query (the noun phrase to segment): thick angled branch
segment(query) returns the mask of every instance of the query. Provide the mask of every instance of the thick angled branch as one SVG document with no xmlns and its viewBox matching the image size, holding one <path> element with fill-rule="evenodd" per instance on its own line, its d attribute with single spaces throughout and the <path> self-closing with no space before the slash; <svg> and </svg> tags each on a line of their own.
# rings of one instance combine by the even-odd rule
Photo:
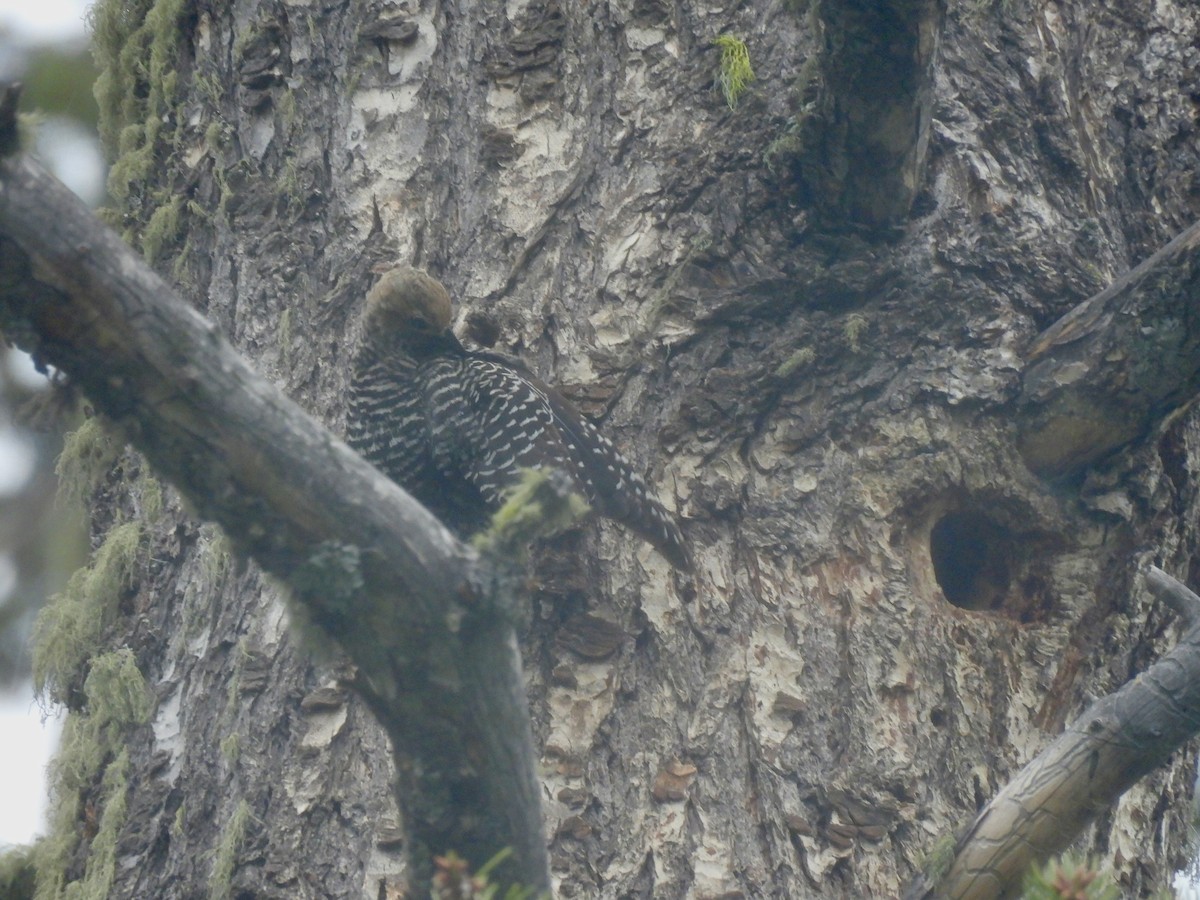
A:
<svg viewBox="0 0 1200 900">
<path fill-rule="evenodd" d="M 907 897 L 989 898 L 1019 896 L 1024 874 L 1034 862 L 1042 861 L 1066 849 L 1097 814 L 1109 807 L 1131 786 L 1148 773 L 1165 764 L 1174 752 L 1200 730 L 1200 628 L 1192 625 L 1171 652 L 1119 690 L 1094 703 L 1050 745 L 1032 761 L 988 804 L 968 831 L 959 839 L 948 872 L 935 884 L 918 883 L 909 890 Z M 1195 595 L 1159 569 L 1150 569 L 1144 581 L 1153 594 L 1174 606 L 1194 607 Z"/>
<path fill-rule="evenodd" d="M 546 889 L 548 876 L 527 708 L 512 629 L 481 585 L 479 557 L 454 539 L 423 507 L 360 458 L 246 364 L 212 325 L 191 309 L 112 232 L 100 225 L 69 191 L 26 158 L 0 158 L 0 326 L 8 338 L 61 370 L 188 499 L 201 516 L 221 524 L 240 550 L 290 585 L 312 619 L 340 643 L 360 669 L 359 688 L 391 737 L 397 760 L 415 891 L 427 891 L 434 853 L 456 852 L 478 866 L 507 846 L 515 852 L 499 874 L 505 880 Z"/>
<path fill-rule="evenodd" d="M 818 62 L 821 79 L 816 107 L 811 119 L 802 122 L 805 148 L 801 169 L 818 205 L 829 219 L 873 227 L 897 224 L 906 217 L 922 184 L 932 115 L 934 63 L 945 13 L 945 0 L 822 0 L 815 6 L 825 38 Z"/>
<path fill-rule="evenodd" d="M 1104 291 L 1085 301 L 1041 334 L 1029 350 L 1022 394 L 1018 400 L 1019 446 L 1026 463 L 1036 473 L 1051 478 L 1071 475 L 1148 433 L 1157 423 L 1194 397 L 1200 385 L 1200 226 L 1198 222 Z"/>
</svg>

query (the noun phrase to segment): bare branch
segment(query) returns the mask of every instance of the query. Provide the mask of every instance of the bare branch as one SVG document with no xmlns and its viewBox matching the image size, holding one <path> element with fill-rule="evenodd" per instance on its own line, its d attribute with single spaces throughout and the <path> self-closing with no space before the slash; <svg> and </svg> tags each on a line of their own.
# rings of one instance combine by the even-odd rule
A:
<svg viewBox="0 0 1200 900">
<path fill-rule="evenodd" d="M 453 850 L 477 867 L 507 846 L 514 850 L 497 877 L 545 890 L 549 882 L 528 714 L 512 626 L 495 609 L 503 608 L 475 553 L 455 540 L 429 513 L 250 368 L 213 326 L 189 307 L 114 234 L 99 224 L 68 190 L 25 157 L 0 158 L 0 324 L 7 337 L 60 369 L 191 502 L 202 517 L 219 522 L 242 552 L 288 583 L 314 623 L 339 642 L 360 669 L 359 689 L 391 736 L 397 760 L 414 891 L 428 890 L 433 855 Z"/>
<path fill-rule="evenodd" d="M 1181 618 L 1188 629 L 1195 627 L 1200 621 L 1200 596 L 1156 566 L 1148 566 L 1143 573 L 1146 585 L 1154 596 L 1170 606 Z"/>
<path fill-rule="evenodd" d="M 1046 477 L 1069 476 L 1148 432 L 1155 424 L 1193 398 L 1200 384 L 1200 223 L 1196 223 L 1104 291 L 1087 300 L 1039 335 L 1029 350 L 1023 390 L 1017 405 L 1021 453 L 1032 470 Z"/>
<path fill-rule="evenodd" d="M 1200 731 L 1200 628 L 1189 628 L 1175 648 L 1138 677 L 1092 705 L 1011 781 L 987 806 L 958 841 L 947 873 L 933 884 L 920 879 L 906 892 L 907 897 L 987 898 L 1017 896 L 1029 865 L 1064 851 L 1096 815 L 1106 809 L 1143 776 L 1166 763 L 1173 752 Z M 1154 568 L 1147 576 L 1147 583 L 1159 597 L 1165 591 L 1178 595 L 1174 580 Z"/>
</svg>

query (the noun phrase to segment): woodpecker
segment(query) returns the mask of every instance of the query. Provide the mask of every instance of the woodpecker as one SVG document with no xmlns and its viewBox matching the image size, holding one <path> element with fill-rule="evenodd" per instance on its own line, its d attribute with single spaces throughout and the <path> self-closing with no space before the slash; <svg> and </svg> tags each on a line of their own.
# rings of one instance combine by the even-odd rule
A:
<svg viewBox="0 0 1200 900">
<path fill-rule="evenodd" d="M 369 293 L 363 315 L 362 341 L 354 358 L 347 431 L 348 443 L 463 537 L 482 528 L 526 469 L 564 471 L 596 513 L 625 525 L 651 543 L 677 568 L 690 569 L 690 557 L 681 530 L 622 453 L 564 398 L 515 361 L 498 354 L 466 350 L 450 330 L 452 305 L 445 287 L 426 273 L 407 266 L 387 271 Z"/>
</svg>

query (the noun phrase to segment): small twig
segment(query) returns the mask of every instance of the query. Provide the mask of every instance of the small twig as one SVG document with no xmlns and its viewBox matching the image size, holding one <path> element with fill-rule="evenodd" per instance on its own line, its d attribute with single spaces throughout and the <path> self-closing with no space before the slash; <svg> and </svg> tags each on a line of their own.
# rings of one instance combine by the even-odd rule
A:
<svg viewBox="0 0 1200 900">
<path fill-rule="evenodd" d="M 1152 565 L 1146 567 L 1143 572 L 1146 585 L 1154 596 L 1171 607 L 1182 619 L 1187 630 L 1200 623 L 1200 596 L 1158 567 Z"/>
<path fill-rule="evenodd" d="M 0 157 L 5 157 L 17 152 L 20 146 L 20 142 L 17 113 L 21 91 L 23 86 L 21 82 L 12 82 L 0 86 Z"/>
</svg>

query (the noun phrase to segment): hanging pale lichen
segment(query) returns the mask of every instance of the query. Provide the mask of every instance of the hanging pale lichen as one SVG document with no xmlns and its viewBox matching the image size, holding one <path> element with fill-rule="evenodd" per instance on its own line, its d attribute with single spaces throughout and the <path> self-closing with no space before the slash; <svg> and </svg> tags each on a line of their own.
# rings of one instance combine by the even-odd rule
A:
<svg viewBox="0 0 1200 900">
<path fill-rule="evenodd" d="M 82 706 L 67 718 L 59 750 L 50 768 L 52 802 L 49 834 L 36 846 L 36 900 L 101 900 L 109 896 L 116 869 L 117 843 L 126 820 L 130 765 L 128 750 L 124 745 L 129 732 L 149 720 L 154 700 L 131 650 L 124 648 L 94 657 L 82 690 Z M 81 858 L 87 858 L 81 877 L 68 882 L 70 868 Z"/>
</svg>

